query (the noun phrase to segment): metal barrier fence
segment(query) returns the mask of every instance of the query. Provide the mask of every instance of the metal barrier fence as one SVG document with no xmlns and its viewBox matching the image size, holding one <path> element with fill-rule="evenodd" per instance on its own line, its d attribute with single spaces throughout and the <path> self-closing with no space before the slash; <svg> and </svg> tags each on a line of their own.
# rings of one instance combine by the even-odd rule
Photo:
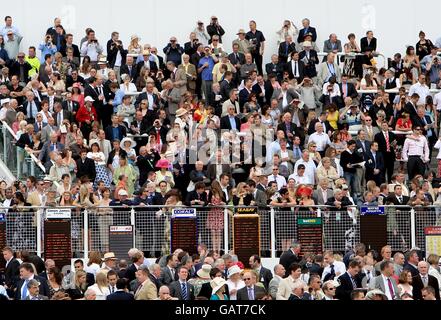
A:
<svg viewBox="0 0 441 320">
<path fill-rule="evenodd" d="M 136 247 L 145 252 L 147 256 L 156 257 L 165 253 L 170 249 L 170 213 L 160 214 L 165 207 L 139 206 L 135 207 L 114 208 L 108 207 L 83 209 L 71 208 L 71 247 L 73 257 L 87 257 L 89 251 L 105 252 L 109 250 L 109 229 L 111 225 L 123 226 L 134 225 L 133 243 Z M 260 208 L 256 211 L 260 217 L 260 254 L 264 257 L 277 257 L 288 246 L 291 241 L 299 239 L 298 228 L 298 218 L 322 218 L 322 249 L 345 252 L 361 241 L 360 228 L 361 224 L 360 213 L 357 208 L 335 211 L 324 206 L 305 208 L 297 206 L 292 208 Z M 387 243 L 391 246 L 393 251 L 407 251 L 415 246 L 425 251 L 425 238 L 424 229 L 429 226 L 441 226 L 441 207 L 408 207 L 386 206 L 387 226 Z M 22 207 L 18 208 L 1 208 L 1 212 L 5 213 L 4 225 L 6 244 L 16 251 L 21 250 L 31 251 L 44 256 L 44 222 L 47 217 L 45 210 L 50 208 Z M 197 243 L 205 243 L 209 249 L 220 249 L 223 253 L 233 249 L 233 219 L 235 207 L 197 207 Z"/>
</svg>

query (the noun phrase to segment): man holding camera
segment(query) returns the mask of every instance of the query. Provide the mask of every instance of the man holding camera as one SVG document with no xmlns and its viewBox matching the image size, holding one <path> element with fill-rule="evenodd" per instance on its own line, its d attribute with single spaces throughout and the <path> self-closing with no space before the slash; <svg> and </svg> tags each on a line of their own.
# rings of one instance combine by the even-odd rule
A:
<svg viewBox="0 0 441 320">
<path fill-rule="evenodd" d="M 192 31 L 194 32 L 197 39 L 199 39 L 199 43 L 203 44 L 204 46 L 209 44 L 210 37 L 208 33 L 207 33 L 203 22 L 199 20 L 197 23 L 197 27 Z"/>
<path fill-rule="evenodd" d="M 210 36 L 209 44 L 211 44 L 213 37 L 213 36 L 217 35 L 219 38 L 219 43 L 222 43 L 222 38 L 221 38 L 225 33 L 224 29 L 221 27 L 216 16 L 212 16 L 210 25 L 207 26 L 207 31 Z"/>
<path fill-rule="evenodd" d="M 181 64 L 181 57 L 184 52 L 184 50 L 179 44 L 177 41 L 176 37 L 171 37 L 169 42 L 167 46 L 163 49 L 163 51 L 166 56 L 166 62 L 173 61 L 176 67 L 177 66 Z"/>
<path fill-rule="evenodd" d="M 44 64 L 45 62 L 45 57 L 48 53 L 49 54 L 52 56 L 57 52 L 57 47 L 53 44 L 51 35 L 46 35 L 45 38 L 44 43 L 40 44 L 39 49 L 41 52 L 41 56 L 40 60 L 41 64 Z"/>
<path fill-rule="evenodd" d="M 190 56 L 196 53 L 199 44 L 199 40 L 197 37 L 195 32 L 191 32 L 190 35 L 190 41 L 185 43 L 184 46 L 184 53 Z"/>
<path fill-rule="evenodd" d="M 440 73 L 441 67 L 441 63 L 440 59 L 437 54 L 438 48 L 436 47 L 432 47 L 431 50 L 431 54 L 424 57 L 421 62 L 421 66 L 424 71 L 424 68 L 430 79 L 430 83 L 432 83 L 437 84 L 440 80 L 439 71 Z"/>
<path fill-rule="evenodd" d="M 120 81 L 120 70 L 121 66 L 125 64 L 128 51 L 124 49 L 123 44 L 121 40 L 119 40 L 119 32 L 112 32 L 111 38 L 107 43 L 107 60 L 111 69 L 112 67 Z"/>
<path fill-rule="evenodd" d="M 91 60 L 92 67 L 97 68 L 97 64 L 99 56 L 103 53 L 103 49 L 96 38 L 94 30 L 90 29 L 87 34 L 87 41 L 84 42 L 81 47 L 81 54 L 84 58 L 84 56 L 89 56 Z"/>
</svg>

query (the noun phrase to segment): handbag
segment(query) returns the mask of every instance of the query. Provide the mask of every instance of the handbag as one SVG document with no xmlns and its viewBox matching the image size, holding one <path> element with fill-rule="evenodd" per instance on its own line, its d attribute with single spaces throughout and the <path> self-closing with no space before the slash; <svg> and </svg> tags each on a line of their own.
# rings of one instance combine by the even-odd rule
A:
<svg viewBox="0 0 441 320">
<path fill-rule="evenodd" d="M 195 185 L 193 181 L 190 181 L 188 186 L 187 188 L 187 192 L 191 192 L 194 191 L 195 187 Z"/>
</svg>

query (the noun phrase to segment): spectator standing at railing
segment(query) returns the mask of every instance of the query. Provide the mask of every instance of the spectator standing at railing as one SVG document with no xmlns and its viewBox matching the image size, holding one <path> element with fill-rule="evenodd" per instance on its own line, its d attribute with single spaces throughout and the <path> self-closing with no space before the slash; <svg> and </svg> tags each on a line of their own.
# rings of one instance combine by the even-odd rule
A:
<svg viewBox="0 0 441 320">
<path fill-rule="evenodd" d="M 418 174 L 424 175 L 426 168 L 426 164 L 428 164 L 430 160 L 429 157 L 429 148 L 428 143 L 426 137 L 422 136 L 422 130 L 421 126 L 416 126 L 413 131 L 413 134 L 407 137 L 404 144 L 402 153 L 402 157 L 403 161 L 407 162 L 408 179 L 411 180 Z"/>
<path fill-rule="evenodd" d="M 413 94 L 417 94 L 419 99 L 418 100 L 415 105 L 417 104 L 420 105 L 425 105 L 427 96 L 430 95 L 429 87 L 426 84 L 426 76 L 423 74 L 418 77 L 418 82 L 412 85 L 409 89 L 408 96 L 411 97 L 412 101 L 414 101 L 414 100 Z M 412 119 L 412 112 L 410 112 L 411 116 Z"/>
</svg>

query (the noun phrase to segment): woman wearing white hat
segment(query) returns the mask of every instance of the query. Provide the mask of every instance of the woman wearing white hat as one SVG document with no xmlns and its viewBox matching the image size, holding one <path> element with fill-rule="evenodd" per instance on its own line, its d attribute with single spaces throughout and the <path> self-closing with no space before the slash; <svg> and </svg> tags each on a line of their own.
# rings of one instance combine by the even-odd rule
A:
<svg viewBox="0 0 441 320">
<path fill-rule="evenodd" d="M 133 35 L 132 34 L 130 43 L 128 47 L 128 53 L 130 54 L 134 54 L 138 55 L 140 54 L 142 50 L 142 46 L 139 43 L 140 38 L 136 35 Z"/>
<path fill-rule="evenodd" d="M 230 300 L 237 300 L 237 291 L 244 287 L 245 287 L 245 283 L 241 278 L 241 273 L 242 271 L 239 266 L 235 265 L 232 265 L 228 270 L 228 279 L 226 282 L 227 286 L 228 285 Z"/>
<path fill-rule="evenodd" d="M 210 264 L 203 264 L 201 268 L 196 272 L 197 276 L 197 278 L 193 278 L 188 281 L 188 283 L 193 285 L 194 289 L 194 295 L 197 296 L 199 295 L 201 289 L 203 284 L 211 281 L 210 272 L 212 268 Z"/>
<path fill-rule="evenodd" d="M 132 138 L 128 137 L 124 137 L 121 141 L 121 150 L 122 148 L 125 152 L 126 150 L 128 161 L 129 159 L 129 164 L 134 165 L 134 163 L 136 160 L 136 153 L 134 148 L 136 147 L 136 143 Z"/>
<path fill-rule="evenodd" d="M 221 277 L 215 277 L 210 283 L 211 287 L 213 288 L 212 293 L 210 300 L 228 300 L 228 296 L 225 293 L 225 287 L 226 281 Z"/>
</svg>

